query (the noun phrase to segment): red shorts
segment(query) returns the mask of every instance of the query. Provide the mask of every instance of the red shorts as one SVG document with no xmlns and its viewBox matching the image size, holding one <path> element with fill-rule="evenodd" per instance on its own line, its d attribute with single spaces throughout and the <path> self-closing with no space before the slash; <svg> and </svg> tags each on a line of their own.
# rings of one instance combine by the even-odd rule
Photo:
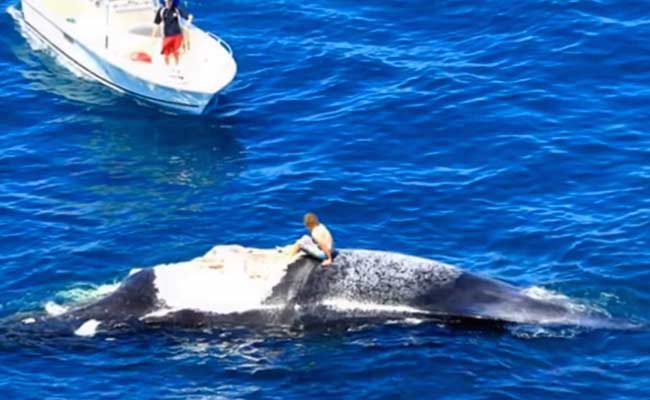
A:
<svg viewBox="0 0 650 400">
<path fill-rule="evenodd" d="M 183 38 L 182 34 L 178 34 L 173 36 L 165 37 L 163 41 L 162 49 L 161 53 L 164 55 L 178 54 L 180 48 L 182 44 Z"/>
</svg>

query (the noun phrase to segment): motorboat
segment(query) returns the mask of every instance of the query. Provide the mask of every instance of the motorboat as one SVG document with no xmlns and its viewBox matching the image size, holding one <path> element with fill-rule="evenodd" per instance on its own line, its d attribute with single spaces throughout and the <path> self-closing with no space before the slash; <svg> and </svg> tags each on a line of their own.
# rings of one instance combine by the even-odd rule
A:
<svg viewBox="0 0 650 400">
<path fill-rule="evenodd" d="M 231 47 L 221 38 L 186 22 L 183 26 L 183 42 L 179 66 L 166 65 L 161 54 L 162 36 L 151 36 L 155 27 L 153 21 L 159 6 L 159 0 L 21 0 L 24 22 L 29 34 L 44 42 L 67 61 L 66 65 L 91 78 L 117 91 L 168 109 L 193 114 L 201 114 L 219 91 L 225 88 L 235 78 L 237 67 Z"/>
</svg>

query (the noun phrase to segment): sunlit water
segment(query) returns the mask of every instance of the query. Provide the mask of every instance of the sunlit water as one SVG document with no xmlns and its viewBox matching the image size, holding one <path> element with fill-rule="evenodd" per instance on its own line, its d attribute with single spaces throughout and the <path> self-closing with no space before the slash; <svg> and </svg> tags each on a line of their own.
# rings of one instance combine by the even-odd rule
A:
<svg viewBox="0 0 650 400">
<path fill-rule="evenodd" d="M 330 226 L 340 246 L 381 249 L 433 258 L 522 286 L 561 293 L 622 318 L 649 320 L 650 220 L 650 7 L 647 2 L 503 2 L 479 4 L 425 1 L 369 3 L 312 0 L 307 2 L 190 2 L 197 24 L 224 37 L 234 48 L 240 74 L 205 117 L 171 116 L 75 76 L 46 51 L 34 52 L 21 33 L 17 2 L 2 0 L 0 61 L 2 125 L 0 145 L 0 275 L 0 316 L 42 310 L 101 296 L 133 268 L 190 259 L 220 242 L 272 248 L 302 235 L 301 215 L 312 209 Z M 29 338 L 0 344 L 0 393 L 2 398 L 426 398 L 449 399 L 650 398 L 650 335 L 646 332 L 515 326 L 503 331 L 461 329 L 409 320 L 384 324 L 303 331 L 230 329 L 203 331 L 156 331 L 114 336 Z"/>
</svg>

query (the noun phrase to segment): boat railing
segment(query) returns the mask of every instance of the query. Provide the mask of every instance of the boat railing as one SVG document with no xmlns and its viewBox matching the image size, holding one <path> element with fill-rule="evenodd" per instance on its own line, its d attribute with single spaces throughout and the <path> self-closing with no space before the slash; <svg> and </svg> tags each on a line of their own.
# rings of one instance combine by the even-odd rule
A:
<svg viewBox="0 0 650 400">
<path fill-rule="evenodd" d="M 218 42 L 232 57 L 233 53 L 232 49 L 228 43 L 224 40 L 218 36 L 210 32 L 207 32 L 210 36 Z"/>
</svg>

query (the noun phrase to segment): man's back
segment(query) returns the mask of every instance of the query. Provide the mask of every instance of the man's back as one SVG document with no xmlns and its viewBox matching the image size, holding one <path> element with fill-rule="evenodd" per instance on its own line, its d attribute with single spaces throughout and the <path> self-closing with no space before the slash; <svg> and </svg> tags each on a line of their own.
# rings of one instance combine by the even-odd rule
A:
<svg viewBox="0 0 650 400">
<path fill-rule="evenodd" d="M 311 234 L 315 241 L 322 246 L 327 246 L 330 251 L 334 249 L 334 244 L 333 239 L 331 234 L 325 225 L 320 223 L 315 227 L 313 229 Z M 327 249 L 322 249 L 325 250 Z"/>
</svg>

